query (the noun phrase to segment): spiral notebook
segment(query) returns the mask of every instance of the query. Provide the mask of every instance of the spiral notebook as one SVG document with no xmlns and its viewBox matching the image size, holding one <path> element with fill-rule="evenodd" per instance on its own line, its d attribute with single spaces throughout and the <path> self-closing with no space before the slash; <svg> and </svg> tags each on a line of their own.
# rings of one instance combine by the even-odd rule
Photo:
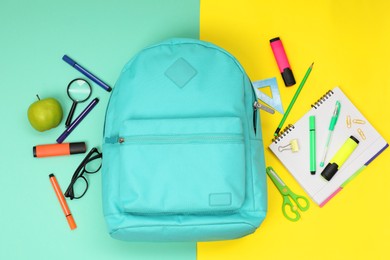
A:
<svg viewBox="0 0 390 260">
<path fill-rule="evenodd" d="M 313 104 L 311 109 L 293 125 L 288 125 L 273 141 L 269 147 L 272 151 L 293 176 L 311 198 L 315 202 L 321 207 L 345 187 L 345 185 L 366 167 L 382 152 L 389 146 L 384 139 L 351 102 L 338 86 L 326 93 L 318 100 Z M 350 136 L 352 135 L 359 140 L 359 144 L 355 150 L 330 181 L 326 181 L 320 174 L 324 168 L 319 165 L 324 151 L 328 133 L 329 125 L 335 106 L 337 100 L 341 103 L 341 107 L 339 117 L 334 130 L 325 162 L 325 167 L 333 156 Z M 310 149 L 309 118 L 312 114 L 316 117 L 316 158 L 317 163 L 315 176 L 310 174 Z M 298 140 L 299 151 L 293 152 L 290 150 L 279 151 L 277 147 L 287 145 L 294 139 Z"/>
</svg>

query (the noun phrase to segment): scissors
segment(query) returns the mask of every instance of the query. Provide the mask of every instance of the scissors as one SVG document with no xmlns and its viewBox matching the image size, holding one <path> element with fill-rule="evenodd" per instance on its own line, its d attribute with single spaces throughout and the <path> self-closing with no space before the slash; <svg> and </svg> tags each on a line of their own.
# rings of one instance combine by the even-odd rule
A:
<svg viewBox="0 0 390 260">
<path fill-rule="evenodd" d="M 292 192 L 276 173 L 272 167 L 266 167 L 266 171 L 268 175 L 283 197 L 282 211 L 284 216 L 289 220 L 294 222 L 300 220 L 300 215 L 297 209 L 297 207 L 302 211 L 306 211 L 310 205 L 308 200 L 306 197 L 298 195 Z"/>
</svg>

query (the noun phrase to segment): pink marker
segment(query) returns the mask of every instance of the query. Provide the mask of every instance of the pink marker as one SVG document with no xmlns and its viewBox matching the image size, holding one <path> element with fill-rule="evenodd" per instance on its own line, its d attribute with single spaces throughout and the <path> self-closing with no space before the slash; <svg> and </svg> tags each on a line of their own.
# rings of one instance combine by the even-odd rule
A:
<svg viewBox="0 0 390 260">
<path fill-rule="evenodd" d="M 279 37 L 277 37 L 270 40 L 270 44 L 276 60 L 278 66 L 283 79 L 285 84 L 285 86 L 291 86 L 295 84 L 296 82 L 289 63 L 283 46 L 282 42 Z"/>
</svg>

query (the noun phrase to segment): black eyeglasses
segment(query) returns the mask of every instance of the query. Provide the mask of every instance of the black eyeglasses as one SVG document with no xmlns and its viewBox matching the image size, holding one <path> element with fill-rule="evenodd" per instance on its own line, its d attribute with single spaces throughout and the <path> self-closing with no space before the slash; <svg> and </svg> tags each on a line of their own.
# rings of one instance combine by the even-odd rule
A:
<svg viewBox="0 0 390 260">
<path fill-rule="evenodd" d="M 80 164 L 76 170 L 73 175 L 70 183 L 64 195 L 66 197 L 70 198 L 71 200 L 75 199 L 79 199 L 84 196 L 88 189 L 88 183 L 87 179 L 84 175 L 84 173 L 93 174 L 99 171 L 101 167 L 102 163 L 102 153 L 99 152 L 97 148 L 93 147 L 87 155 Z"/>
</svg>

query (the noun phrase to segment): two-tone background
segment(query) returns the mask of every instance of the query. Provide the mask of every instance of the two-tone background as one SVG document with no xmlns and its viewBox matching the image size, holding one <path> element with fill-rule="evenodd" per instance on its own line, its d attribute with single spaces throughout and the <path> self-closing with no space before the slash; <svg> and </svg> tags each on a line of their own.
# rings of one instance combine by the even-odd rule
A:
<svg viewBox="0 0 390 260">
<path fill-rule="evenodd" d="M 297 81 L 302 78 L 308 66 L 314 61 L 316 66 L 287 121 L 294 122 L 308 110 L 313 100 L 338 84 L 386 140 L 390 140 L 389 106 L 390 96 L 390 50 L 390 20 L 388 13 L 390 6 L 386 1 L 324 1 L 281 1 L 163 0 L 127 1 L 123 0 L 103 1 L 50 1 L 46 0 L 26 1 L 1 0 L 0 5 L 0 141 L 0 259 L 228 259 L 389 259 L 388 242 L 390 238 L 390 196 L 388 190 L 390 179 L 390 154 L 386 151 L 322 209 L 313 203 L 309 211 L 303 213 L 300 221 L 294 224 L 285 219 L 281 212 L 282 197 L 269 180 L 269 213 L 261 228 L 251 236 L 232 241 L 199 243 L 127 243 L 111 239 L 107 233 L 102 213 L 100 173 L 89 178 L 91 188 L 81 200 L 68 202 L 79 228 L 70 232 L 48 178 L 49 173 L 54 173 L 63 189 L 69 184 L 72 173 L 85 155 L 38 159 L 32 157 L 32 147 L 38 144 L 53 143 L 64 129 L 63 124 L 52 130 L 40 133 L 31 128 L 27 119 L 27 107 L 36 100 L 35 95 L 58 98 L 66 114 L 72 104 L 66 94 L 66 86 L 73 79 L 81 75 L 60 59 L 66 53 L 113 86 L 124 64 L 138 51 L 144 47 L 170 37 L 190 37 L 210 41 L 226 49 L 238 58 L 253 81 L 276 76 L 285 109 L 298 86 L 288 88 L 284 87 L 269 45 L 269 39 L 278 36 L 282 38 Z M 67 139 L 72 142 L 85 141 L 89 148 L 100 147 L 105 109 L 110 95 L 94 83 L 92 96 L 100 98 L 101 102 Z M 266 163 L 274 167 L 293 191 L 304 192 L 266 147 L 271 143 L 272 134 L 282 116 L 278 114 L 272 115 L 262 112 L 262 125 Z"/>
</svg>

